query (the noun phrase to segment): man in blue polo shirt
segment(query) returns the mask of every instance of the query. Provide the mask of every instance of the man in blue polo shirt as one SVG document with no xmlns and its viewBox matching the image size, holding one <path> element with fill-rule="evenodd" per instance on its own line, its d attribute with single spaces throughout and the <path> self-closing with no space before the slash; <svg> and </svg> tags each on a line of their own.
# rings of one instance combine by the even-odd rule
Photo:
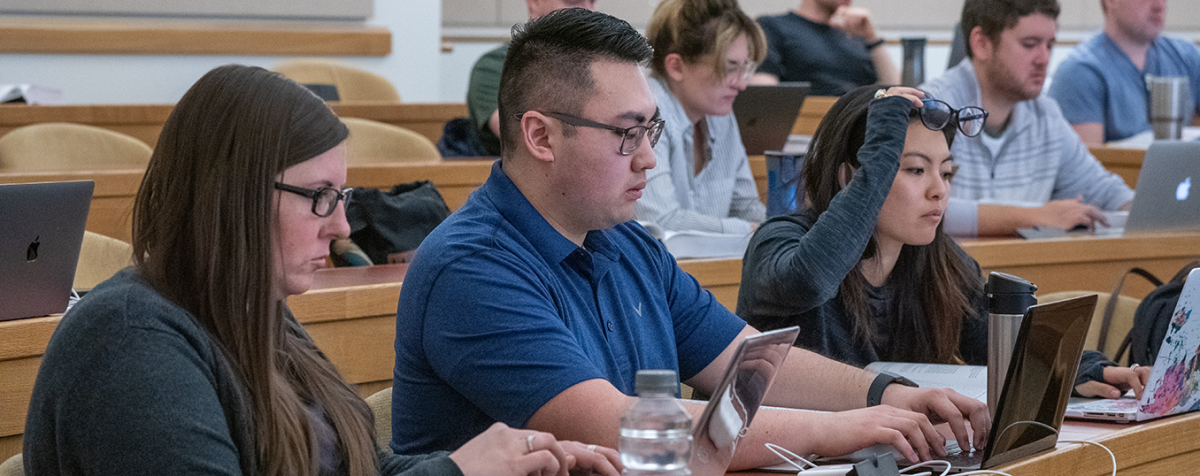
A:
<svg viewBox="0 0 1200 476">
<path fill-rule="evenodd" d="M 674 369 L 689 386 L 712 392 L 739 341 L 755 332 L 699 286 L 645 230 L 630 220 L 655 160 L 652 148 L 663 126 L 641 66 L 651 57 L 647 41 L 623 20 L 580 9 L 565 9 L 543 16 L 517 28 L 504 66 L 499 99 L 503 154 L 486 183 L 424 241 L 409 270 L 398 305 L 391 448 L 401 454 L 455 448 L 496 421 L 616 448 L 620 415 L 631 402 L 638 369 Z M 776 460 L 762 445 L 770 440 L 801 454 L 842 454 L 878 443 L 892 444 L 913 461 L 943 454 L 943 439 L 929 421 L 948 420 L 962 446 L 984 439 L 990 423 L 985 405 L 948 390 L 912 388 L 796 348 L 781 370 L 766 403 L 771 405 L 839 411 L 830 413 L 764 408 L 735 455 L 731 469 L 752 468 Z M 689 401 L 686 408 L 698 415 L 703 405 Z M 975 434 L 968 434 L 964 421 L 970 420 Z M 884 405 L 865 408 L 871 399 Z"/>
<path fill-rule="evenodd" d="M 1151 129 L 1147 116 L 1148 93 L 1145 76 L 1180 76 L 1189 78 L 1195 107 L 1200 107 L 1200 56 L 1195 45 L 1186 41 L 1160 36 L 1165 25 L 1166 0 L 1100 0 L 1105 19 L 1103 32 L 1076 47 L 1058 68 L 1048 92 L 1061 106 L 1063 114 L 1085 143 L 1094 144 L 1125 139 Z"/>
</svg>

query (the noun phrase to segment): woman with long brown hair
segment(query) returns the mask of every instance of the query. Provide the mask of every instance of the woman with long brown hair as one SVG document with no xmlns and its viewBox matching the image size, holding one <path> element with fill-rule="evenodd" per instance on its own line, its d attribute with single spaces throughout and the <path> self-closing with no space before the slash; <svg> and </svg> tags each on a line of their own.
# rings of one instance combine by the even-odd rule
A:
<svg viewBox="0 0 1200 476">
<path fill-rule="evenodd" d="M 482 475 L 566 474 L 575 465 L 615 476 L 616 451 L 556 441 L 550 434 L 494 426 L 449 455 L 401 456 L 380 451 L 375 444 L 372 413 L 353 387 L 346 383 L 287 310 L 285 297 L 307 291 L 315 271 L 325 265 L 330 240 L 350 233 L 344 214 L 346 169 L 344 141 L 349 132 L 320 99 L 292 81 L 260 68 L 231 65 L 208 72 L 184 95 L 167 120 L 133 207 L 134 265 L 94 289 L 64 316 L 46 351 L 31 400 L 24 441 L 27 474 L 160 474 L 373 475 L 377 474 Z"/>
<path fill-rule="evenodd" d="M 987 364 L 986 299 L 979 265 L 942 231 L 942 217 L 946 209 L 953 166 L 949 148 L 958 132 L 971 136 L 980 133 L 987 112 L 975 106 L 956 109 L 915 89 L 863 86 L 846 94 L 828 111 L 814 135 L 802 167 L 803 206 L 793 214 L 769 219 L 757 230 L 745 254 L 737 314 L 761 331 L 799 324 L 802 331 L 795 344 L 859 367 L 875 361 Z M 1140 392 L 1148 372 L 1115 367 L 1097 352 L 1085 353 L 1076 388 L 1081 394 L 1114 397 L 1115 386 Z M 890 108 L 908 108 L 907 121 L 900 123 L 883 119 Z M 884 100 L 898 94 L 908 101 Z"/>
</svg>

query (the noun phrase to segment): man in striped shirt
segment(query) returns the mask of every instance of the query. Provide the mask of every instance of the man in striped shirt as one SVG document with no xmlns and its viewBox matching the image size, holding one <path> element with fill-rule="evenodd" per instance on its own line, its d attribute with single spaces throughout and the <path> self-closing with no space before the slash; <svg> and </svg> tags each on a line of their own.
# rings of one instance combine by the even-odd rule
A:
<svg viewBox="0 0 1200 476">
<path fill-rule="evenodd" d="M 1097 222 L 1106 224 L 1102 210 L 1128 209 L 1134 193 L 1120 177 L 1105 170 L 1088 150 L 1063 116 L 1056 101 L 1041 93 L 1057 28 L 1058 3 L 1054 0 L 967 0 L 964 5 L 962 26 L 967 42 L 968 60 L 947 71 L 945 75 L 922 86 L 931 96 L 959 105 L 980 105 L 990 113 L 982 134 L 976 137 L 958 136 L 951 151 L 959 168 L 952 185 L 950 202 L 945 219 L 946 231 L 958 235 L 1010 235 L 1020 228 L 1045 227 L 1068 229 L 1078 226 L 1093 227 Z"/>
</svg>

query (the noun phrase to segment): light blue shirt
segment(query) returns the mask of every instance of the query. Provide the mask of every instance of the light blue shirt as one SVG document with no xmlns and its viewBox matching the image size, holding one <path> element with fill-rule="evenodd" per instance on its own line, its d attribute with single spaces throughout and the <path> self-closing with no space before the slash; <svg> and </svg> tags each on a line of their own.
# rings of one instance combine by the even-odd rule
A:
<svg viewBox="0 0 1200 476">
<path fill-rule="evenodd" d="M 766 219 L 766 209 L 760 199 L 736 121 L 732 113 L 725 116 L 705 116 L 708 132 L 707 149 L 711 158 L 699 174 L 695 174 L 694 126 L 688 118 L 682 106 L 663 81 L 652 77 L 648 83 L 662 118 L 666 121 L 662 135 L 654 149 L 657 165 L 647 172 L 647 186 L 636 206 L 638 220 L 656 222 L 666 231 L 690 230 L 732 234 L 750 234 L 754 224 Z"/>
<path fill-rule="evenodd" d="M 951 150 L 958 170 L 951 184 L 951 196 L 945 218 L 945 230 L 950 234 L 971 236 L 977 234 L 979 204 L 999 204 L 1025 206 L 1038 206 L 1048 201 L 1082 197 L 1084 202 L 1105 210 L 1115 210 L 1133 199 L 1133 192 L 1121 177 L 1106 170 L 1090 153 L 1063 116 L 1056 102 L 1044 93 L 1035 99 L 1018 102 L 1014 107 L 1010 124 L 999 138 L 995 151 L 984 144 L 984 134 L 974 137 L 967 137 L 958 132 Z M 972 61 L 965 60 L 942 76 L 921 86 L 923 90 L 955 107 L 982 104 L 981 91 Z"/>
<path fill-rule="evenodd" d="M 1162 37 L 1157 38 L 1148 48 L 1144 71 L 1138 69 L 1131 60 L 1113 41 L 1107 34 L 1102 32 L 1074 49 L 1058 68 L 1048 92 L 1059 104 L 1066 119 L 1070 124 L 1104 123 L 1104 142 L 1121 140 L 1151 129 L 1147 114 L 1148 92 L 1144 75 L 1188 77 L 1196 106 L 1200 110 L 1200 53 L 1193 44 L 1181 40 Z"/>
</svg>

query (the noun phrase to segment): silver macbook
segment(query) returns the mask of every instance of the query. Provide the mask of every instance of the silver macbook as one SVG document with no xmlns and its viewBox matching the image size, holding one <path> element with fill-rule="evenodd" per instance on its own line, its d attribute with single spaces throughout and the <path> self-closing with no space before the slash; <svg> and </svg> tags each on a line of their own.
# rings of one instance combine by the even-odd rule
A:
<svg viewBox="0 0 1200 476">
<path fill-rule="evenodd" d="M 739 345 L 721 380 L 693 429 L 693 451 L 689 465 L 693 476 L 721 476 L 725 474 L 740 438 L 744 436 L 764 397 L 799 333 L 799 328 L 794 326 L 748 337 Z"/>
<path fill-rule="evenodd" d="M 1164 141 L 1155 141 L 1146 151 L 1138 179 L 1135 197 L 1124 229 L 1128 233 L 1175 230 L 1200 230 L 1200 182 L 1200 142 Z M 1193 185 L 1197 185 L 1197 190 L 1193 190 Z"/>
<path fill-rule="evenodd" d="M 1196 268 L 1189 273 L 1158 354 L 1151 374 L 1140 400 L 1129 396 L 1119 399 L 1091 399 L 1073 398 L 1068 406 L 1067 417 L 1084 419 L 1123 422 L 1142 421 L 1200 409 L 1200 373 L 1197 353 L 1200 348 L 1200 316 L 1191 316 L 1192 312 L 1200 302 L 1200 268 Z"/>
<path fill-rule="evenodd" d="M 0 321 L 60 313 L 67 309 L 94 186 L 92 181 L 0 185 Z"/>
<path fill-rule="evenodd" d="M 791 131 L 810 88 L 808 82 L 784 82 L 777 85 L 751 85 L 739 93 L 733 104 L 733 110 L 747 155 L 763 155 L 767 150 L 780 151 L 787 144 Z"/>
<path fill-rule="evenodd" d="M 1138 177 L 1135 196 L 1128 212 L 1105 212 L 1111 227 L 1098 226 L 1091 232 L 1082 229 L 1079 233 L 1093 233 L 1098 236 L 1121 236 L 1128 234 L 1163 231 L 1200 231 L 1200 190 L 1193 190 L 1193 184 L 1200 188 L 1200 142 L 1186 141 L 1154 141 L 1146 151 Z M 1027 239 L 1060 237 L 1072 232 L 1053 228 L 1018 229 L 1019 234 Z"/>
</svg>

